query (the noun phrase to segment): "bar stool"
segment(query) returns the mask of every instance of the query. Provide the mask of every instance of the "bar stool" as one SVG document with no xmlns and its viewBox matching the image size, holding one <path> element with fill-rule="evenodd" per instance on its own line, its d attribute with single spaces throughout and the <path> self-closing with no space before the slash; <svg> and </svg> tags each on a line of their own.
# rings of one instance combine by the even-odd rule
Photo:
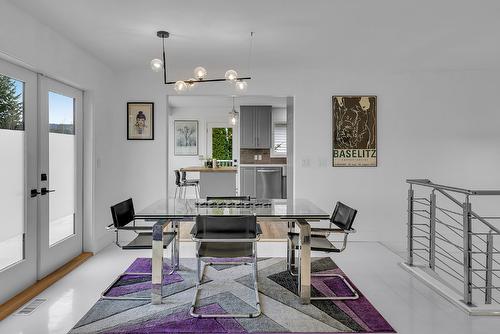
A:
<svg viewBox="0 0 500 334">
<path fill-rule="evenodd" d="M 179 190 L 179 197 L 181 198 L 185 198 L 186 196 L 186 188 L 189 187 L 194 187 L 195 191 L 195 194 L 196 198 L 200 198 L 199 195 L 199 180 L 187 180 L 186 177 L 185 172 L 182 172 L 183 174 L 181 178 L 181 172 L 178 170 L 174 170 L 175 176 L 175 180 L 176 188 L 174 196 L 174 198 L 177 198 L 177 193 Z"/>
</svg>

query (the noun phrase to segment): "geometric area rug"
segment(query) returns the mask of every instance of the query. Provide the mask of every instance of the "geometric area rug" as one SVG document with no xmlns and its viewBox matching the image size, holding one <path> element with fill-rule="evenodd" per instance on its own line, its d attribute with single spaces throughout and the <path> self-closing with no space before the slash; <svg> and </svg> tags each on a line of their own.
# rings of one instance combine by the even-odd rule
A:
<svg viewBox="0 0 500 334">
<path fill-rule="evenodd" d="M 114 333 L 118 334 L 147 333 L 214 333 L 218 334 L 251 333 L 395 333 L 390 325 L 347 277 L 349 283 L 358 291 L 359 299 L 347 301 L 315 300 L 309 305 L 302 305 L 297 295 L 296 279 L 286 271 L 286 264 L 284 258 L 260 258 L 258 264 L 258 281 L 262 314 L 256 318 L 193 318 L 188 314 L 195 288 L 195 259 L 181 259 L 180 270 L 171 275 L 164 275 L 162 291 L 165 297 L 161 305 L 152 305 L 149 301 L 119 300 L 99 300 L 75 326 L 69 333 Z M 251 265 L 219 265 L 205 268 L 204 281 L 198 296 L 197 311 L 201 313 L 246 313 L 253 312 L 254 298 Z M 150 276 L 129 275 L 122 277 L 107 293 L 111 296 L 149 296 L 151 287 Z M 311 296 L 349 295 L 349 290 L 340 279 L 333 277 L 312 277 Z M 344 274 L 331 259 L 326 257 L 313 259 L 312 272 Z M 137 258 L 126 271 L 131 272 L 147 272 L 151 270 L 151 258 Z M 164 273 L 170 269 L 166 264 Z"/>
</svg>

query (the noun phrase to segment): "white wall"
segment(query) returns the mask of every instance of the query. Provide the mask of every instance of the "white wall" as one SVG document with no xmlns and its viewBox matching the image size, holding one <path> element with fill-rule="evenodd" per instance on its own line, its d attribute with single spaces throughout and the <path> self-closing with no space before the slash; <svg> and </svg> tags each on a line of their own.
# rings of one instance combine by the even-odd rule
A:
<svg viewBox="0 0 500 334">
<path fill-rule="evenodd" d="M 404 179 L 416 177 L 427 177 L 439 182 L 468 187 L 500 188 L 500 176 L 496 171 L 500 161 L 500 132 L 498 128 L 500 120 L 494 97 L 500 88 L 500 73 L 486 71 L 381 73 L 377 71 L 361 73 L 326 73 L 303 69 L 293 72 L 256 72 L 249 84 L 248 95 L 295 96 L 295 198 L 308 198 L 327 211 L 332 211 L 335 201 L 340 200 L 359 209 L 356 239 L 383 241 L 400 250 L 405 246 L 406 202 L 407 186 Z M 373 94 L 378 96 L 378 168 L 331 168 L 332 130 L 331 96 L 336 94 Z M 135 71 L 124 75 L 121 80 L 145 91 L 159 89 L 162 81 L 145 68 L 143 72 Z M 195 90 L 192 94 L 205 94 L 230 95 L 231 91 L 224 86 L 206 85 Z M 164 157 L 157 155 L 156 145 L 147 158 L 147 165 L 162 164 Z M 124 165 L 135 157 L 131 151 L 123 160 Z M 159 181 L 151 191 L 164 187 Z M 170 73 L 173 78 L 183 74 Z M 168 87 L 166 93 L 172 93 Z"/>
<path fill-rule="evenodd" d="M 109 110 L 117 109 L 113 86 L 114 74 L 108 67 L 63 36 L 60 32 L 56 32 L 6 1 L 0 0 L 0 57 L 24 67 L 84 90 L 84 128 L 86 139 L 84 146 L 84 180 L 85 184 L 84 213 L 84 250 L 95 251 L 110 243 L 112 236 L 105 231 L 105 226 L 110 223 L 109 207 L 114 193 L 120 193 L 119 183 L 121 179 L 120 168 L 115 157 L 117 153 L 114 149 L 119 128 L 115 125 L 123 119 Z"/>
</svg>

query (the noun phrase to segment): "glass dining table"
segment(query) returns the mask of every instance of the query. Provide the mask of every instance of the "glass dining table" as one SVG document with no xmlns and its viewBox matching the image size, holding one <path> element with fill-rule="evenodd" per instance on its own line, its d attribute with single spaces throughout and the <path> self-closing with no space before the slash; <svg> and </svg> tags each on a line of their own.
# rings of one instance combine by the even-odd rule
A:
<svg viewBox="0 0 500 334">
<path fill-rule="evenodd" d="M 300 274 L 298 278 L 298 291 L 302 304 L 310 304 L 311 264 L 311 229 L 310 222 L 327 219 L 329 215 L 310 201 L 306 199 L 281 199 L 238 201 L 208 201 L 197 199 L 170 198 L 159 200 L 136 213 L 135 219 L 158 220 L 153 226 L 152 263 L 152 283 L 151 298 L 152 304 L 162 304 L 163 252 L 163 231 L 170 223 L 172 228 L 177 229 L 182 222 L 193 222 L 197 216 L 231 216 L 254 215 L 259 219 L 267 222 L 286 221 L 299 227 L 299 242 L 300 254 L 298 264 L 300 268 Z M 178 252 L 179 234 L 178 232 L 175 240 L 177 244 L 176 248 Z"/>
</svg>

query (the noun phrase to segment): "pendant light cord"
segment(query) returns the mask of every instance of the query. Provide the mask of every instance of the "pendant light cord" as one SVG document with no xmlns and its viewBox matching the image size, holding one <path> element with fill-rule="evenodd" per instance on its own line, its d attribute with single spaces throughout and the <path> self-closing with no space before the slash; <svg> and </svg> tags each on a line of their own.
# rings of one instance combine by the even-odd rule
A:
<svg viewBox="0 0 500 334">
<path fill-rule="evenodd" d="M 248 58 L 247 65 L 248 75 L 251 76 L 251 63 L 253 44 L 253 38 L 255 33 L 253 32 L 251 32 L 250 35 L 249 47 L 248 54 Z"/>
</svg>

